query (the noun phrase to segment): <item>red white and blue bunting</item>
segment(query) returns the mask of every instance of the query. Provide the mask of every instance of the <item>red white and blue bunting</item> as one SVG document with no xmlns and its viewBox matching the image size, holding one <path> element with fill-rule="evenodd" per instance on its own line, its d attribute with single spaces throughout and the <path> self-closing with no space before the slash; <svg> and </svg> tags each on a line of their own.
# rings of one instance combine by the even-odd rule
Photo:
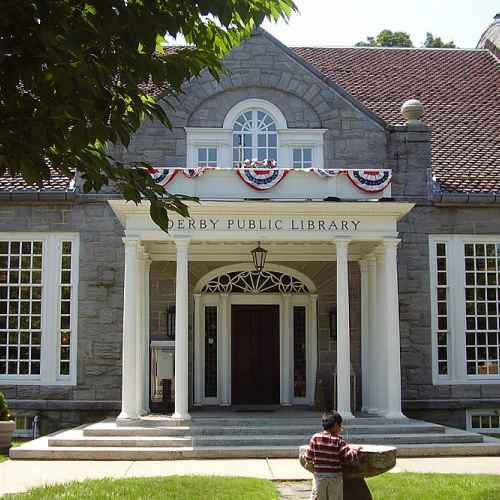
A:
<svg viewBox="0 0 500 500">
<path fill-rule="evenodd" d="M 259 190 L 265 190 L 273 188 L 285 178 L 289 171 L 290 170 L 274 169 L 263 169 L 241 168 L 236 169 L 236 170 L 241 179 L 248 185 L 254 189 Z"/>
<path fill-rule="evenodd" d="M 237 174 L 247 185 L 259 191 L 273 188 L 281 182 L 290 172 L 297 173 L 314 173 L 323 178 L 334 177 L 340 175 L 346 175 L 355 187 L 367 193 L 379 193 L 389 186 L 392 180 L 392 171 L 387 169 L 368 170 L 314 169 L 276 169 L 276 162 L 272 160 L 258 161 L 246 161 L 240 168 L 234 168 Z M 188 179 L 198 177 L 208 170 L 215 170 L 219 168 L 209 167 L 201 167 L 192 169 L 176 168 L 160 168 L 150 167 L 148 171 L 155 181 L 160 185 L 164 187 L 172 181 L 177 173 L 181 172 Z"/>
<path fill-rule="evenodd" d="M 310 169 L 322 177 L 333 177 L 338 175 L 342 173 L 342 170 L 336 169 Z"/>
<path fill-rule="evenodd" d="M 189 179 L 201 176 L 206 170 L 210 169 L 210 167 L 198 167 L 200 168 L 188 169 L 183 169 L 183 173 L 185 177 L 189 178 Z"/>
<path fill-rule="evenodd" d="M 149 167 L 148 171 L 158 185 L 165 187 L 168 183 L 172 181 L 172 180 L 180 169 L 172 168 L 159 168 Z"/>
<path fill-rule="evenodd" d="M 346 172 L 348 177 L 355 186 L 364 192 L 373 193 L 383 191 L 391 182 L 392 178 L 392 174 L 391 170 L 384 169 L 386 170 L 347 170 Z"/>
</svg>

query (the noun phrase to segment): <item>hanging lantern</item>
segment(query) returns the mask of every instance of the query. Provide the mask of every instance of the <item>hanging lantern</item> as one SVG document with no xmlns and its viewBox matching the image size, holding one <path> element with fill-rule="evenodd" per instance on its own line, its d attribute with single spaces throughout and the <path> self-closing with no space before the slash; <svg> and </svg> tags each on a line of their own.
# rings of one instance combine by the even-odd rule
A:
<svg viewBox="0 0 500 500">
<path fill-rule="evenodd" d="M 260 242 L 258 242 L 258 246 L 251 251 L 253 261 L 255 268 L 257 272 L 261 272 L 263 270 L 266 260 L 267 254 L 267 250 L 263 249 L 260 245 Z"/>
</svg>

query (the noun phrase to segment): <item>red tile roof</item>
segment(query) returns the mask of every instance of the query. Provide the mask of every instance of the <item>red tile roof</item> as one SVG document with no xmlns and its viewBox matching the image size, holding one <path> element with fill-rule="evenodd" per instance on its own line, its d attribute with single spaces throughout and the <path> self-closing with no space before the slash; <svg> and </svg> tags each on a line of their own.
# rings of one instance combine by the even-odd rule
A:
<svg viewBox="0 0 500 500">
<path fill-rule="evenodd" d="M 0 192 L 8 192 L 12 191 L 17 192 L 28 192 L 41 191 L 45 192 L 50 191 L 73 191 L 72 179 L 61 175 L 54 171 L 51 171 L 51 178 L 50 182 L 44 182 L 42 189 L 38 185 L 28 184 L 22 177 L 11 177 L 7 175 L 0 175 Z"/>
<path fill-rule="evenodd" d="M 471 193 L 500 193 L 500 63 L 488 50 L 367 48 L 324 48 L 298 47 L 292 49 L 298 55 L 361 102 L 367 108 L 390 124 L 399 124 L 403 121 L 399 111 L 403 102 L 411 98 L 419 99 L 425 107 L 424 121 L 432 128 L 432 151 L 433 173 L 441 191 Z M 0 176 L 0 191 L 11 190 L 37 190 L 38 186 L 29 186 L 21 180 Z M 65 190 L 69 188 L 69 179 L 55 175 L 49 185 L 44 186 L 43 190 Z M 162 91 L 149 83 L 143 87 L 156 95 Z"/>
<path fill-rule="evenodd" d="M 451 192 L 500 192 L 500 62 L 485 50 L 407 49 L 375 48 L 315 48 L 302 47 L 292 49 L 310 64 L 357 99 L 371 111 L 393 125 L 403 121 L 399 111 L 403 102 L 411 98 L 419 99 L 425 107 L 424 121 L 432 128 L 433 172 L 441 190 Z"/>
</svg>

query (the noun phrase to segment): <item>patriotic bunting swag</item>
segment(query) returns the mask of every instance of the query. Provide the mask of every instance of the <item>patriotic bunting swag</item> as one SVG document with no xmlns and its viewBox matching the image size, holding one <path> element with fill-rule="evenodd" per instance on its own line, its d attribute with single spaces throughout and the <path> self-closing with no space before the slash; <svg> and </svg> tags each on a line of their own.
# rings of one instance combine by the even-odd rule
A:
<svg viewBox="0 0 500 500">
<path fill-rule="evenodd" d="M 205 171 L 209 169 L 211 167 L 199 167 L 201 168 L 187 169 L 183 169 L 183 173 L 186 177 L 190 179 L 202 175 Z"/>
<path fill-rule="evenodd" d="M 259 190 L 267 190 L 273 188 L 283 180 L 289 172 L 300 173 L 305 173 L 314 172 L 319 176 L 325 178 L 341 175 L 346 175 L 357 188 L 368 193 L 375 193 L 383 191 L 391 182 L 392 178 L 392 174 L 391 170 L 384 169 L 378 170 L 351 170 L 329 169 L 276 169 L 276 161 L 266 160 L 264 161 L 246 161 L 241 168 L 234 169 L 239 177 L 248 185 L 254 189 Z M 191 169 L 173 168 L 158 168 L 150 167 L 148 170 L 156 182 L 162 186 L 166 186 L 175 176 L 180 170 L 186 178 L 190 179 L 201 176 L 207 170 L 214 170 L 214 167 L 203 167 Z"/>
<path fill-rule="evenodd" d="M 236 169 L 237 173 L 244 182 L 251 187 L 257 190 L 266 190 L 274 187 L 284 179 L 288 173 L 288 170 L 268 169 L 248 169 L 246 168 L 242 169 Z"/>
<path fill-rule="evenodd" d="M 177 173 L 178 169 L 172 168 L 156 168 L 150 167 L 148 170 L 150 174 L 153 178 L 155 182 L 164 187 L 174 178 Z"/>
<path fill-rule="evenodd" d="M 390 170 L 347 170 L 346 172 L 348 177 L 355 186 L 365 192 L 373 193 L 383 191 L 390 183 L 392 178 L 392 174 Z"/>
<path fill-rule="evenodd" d="M 343 170 L 333 169 L 310 169 L 315 172 L 320 176 L 323 177 L 333 177 L 338 175 L 343 172 L 341 171 Z"/>
</svg>

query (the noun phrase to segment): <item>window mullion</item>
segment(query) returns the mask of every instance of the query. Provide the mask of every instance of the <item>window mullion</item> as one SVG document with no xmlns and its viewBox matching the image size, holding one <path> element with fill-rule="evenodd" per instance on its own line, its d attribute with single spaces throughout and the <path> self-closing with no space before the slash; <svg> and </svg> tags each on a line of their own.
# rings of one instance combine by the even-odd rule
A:
<svg viewBox="0 0 500 500">
<path fill-rule="evenodd" d="M 255 158 L 256 160 L 258 157 L 258 145 L 257 140 L 258 132 L 257 111 L 253 109 L 252 114 L 252 157 L 251 159 Z"/>
<path fill-rule="evenodd" d="M 46 250 L 44 251 L 43 264 L 44 285 L 42 307 L 42 335 L 41 358 L 41 383 L 45 385 L 55 384 L 57 379 L 58 359 L 58 349 L 57 340 L 59 308 L 58 279 L 60 275 L 60 250 L 57 244 L 57 238 L 53 236 L 49 236 L 45 241 Z"/>
<path fill-rule="evenodd" d="M 451 256 L 450 261 L 450 298 L 451 328 L 451 339 L 453 367 L 452 380 L 459 382 L 466 381 L 465 328 L 465 269 L 464 242 L 454 238 L 450 243 Z"/>
</svg>

